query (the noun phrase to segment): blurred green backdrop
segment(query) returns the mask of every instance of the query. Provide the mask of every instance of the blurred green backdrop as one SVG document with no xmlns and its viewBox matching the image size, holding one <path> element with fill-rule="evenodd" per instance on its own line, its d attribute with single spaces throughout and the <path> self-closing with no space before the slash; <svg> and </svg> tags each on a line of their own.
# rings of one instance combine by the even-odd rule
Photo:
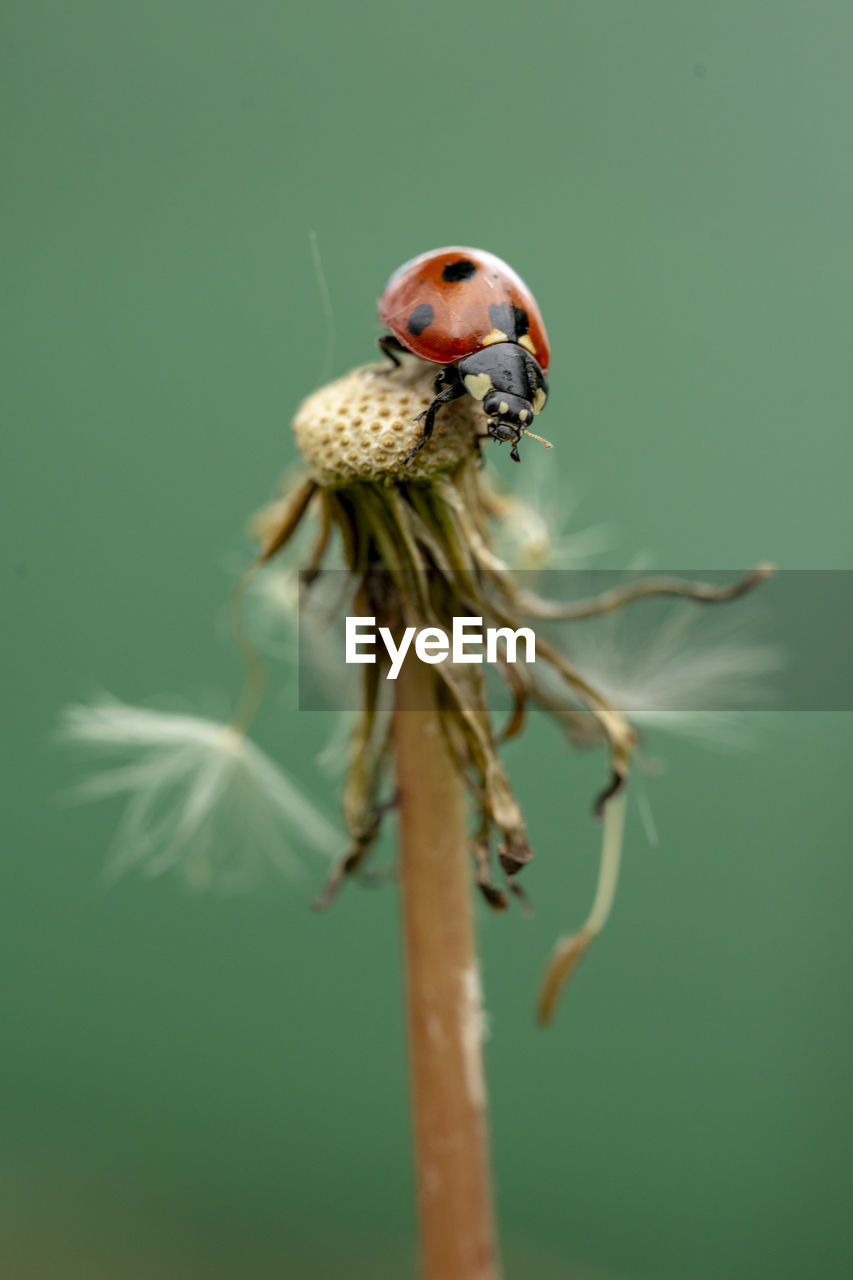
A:
<svg viewBox="0 0 853 1280">
<path fill-rule="evenodd" d="M 443 243 L 481 244 L 508 259 L 535 288 L 552 336 L 551 460 L 590 518 L 619 529 L 618 562 L 648 550 L 661 567 L 740 568 L 767 557 L 786 567 L 847 567 L 850 552 L 853 16 L 849 3 L 739 2 L 339 3 L 6 0 L 2 17 L 5 418 L 3 529 L 6 799 L 0 899 L 4 1235 L 10 1276 L 395 1277 L 411 1274 L 413 1249 L 395 893 L 348 890 L 325 918 L 307 910 L 323 869 L 236 900 L 192 895 L 171 880 L 98 886 L 116 810 L 65 808 L 54 799 L 80 772 L 47 742 L 61 704 L 103 687 L 130 701 L 168 692 L 224 707 L 240 676 L 220 623 L 234 565 L 247 551 L 243 525 L 294 458 L 288 416 L 321 376 L 327 334 L 308 239 L 318 235 L 337 325 L 336 371 L 374 357 L 374 300 L 389 272 L 408 256 Z M 537 915 L 482 918 L 498 1194 L 509 1277 L 844 1277 L 853 1269 L 851 1229 L 850 716 L 766 715 L 761 750 L 737 757 L 659 743 L 669 769 L 652 793 L 662 844 L 649 852 L 635 814 L 616 916 L 548 1034 L 531 1025 L 534 985 L 555 934 L 581 919 L 595 875 L 596 831 L 588 813 L 601 762 L 570 757 L 543 725 L 508 754 L 538 855 L 526 878 Z M 304 750 L 327 730 L 280 693 L 270 697 L 256 736 L 328 805 L 336 801 Z"/>
</svg>

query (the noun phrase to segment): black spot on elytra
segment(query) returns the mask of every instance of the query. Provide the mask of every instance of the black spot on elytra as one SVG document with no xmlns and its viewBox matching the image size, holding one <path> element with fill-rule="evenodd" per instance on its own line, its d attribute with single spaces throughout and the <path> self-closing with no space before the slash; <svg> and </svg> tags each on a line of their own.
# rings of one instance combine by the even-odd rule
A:
<svg viewBox="0 0 853 1280">
<path fill-rule="evenodd" d="M 408 319 L 407 327 L 409 332 L 413 335 L 418 336 L 434 321 L 434 308 L 429 304 L 420 304 L 414 308 Z"/>
<path fill-rule="evenodd" d="M 476 273 L 477 268 L 475 264 L 469 260 L 464 259 L 449 263 L 444 268 L 442 272 L 442 279 L 447 282 L 457 282 L 469 279 Z"/>
<path fill-rule="evenodd" d="M 517 341 L 529 331 L 530 322 L 528 314 L 524 308 L 513 306 L 507 303 L 491 304 L 489 310 L 490 321 L 493 327 L 505 333 L 510 341 Z"/>
</svg>

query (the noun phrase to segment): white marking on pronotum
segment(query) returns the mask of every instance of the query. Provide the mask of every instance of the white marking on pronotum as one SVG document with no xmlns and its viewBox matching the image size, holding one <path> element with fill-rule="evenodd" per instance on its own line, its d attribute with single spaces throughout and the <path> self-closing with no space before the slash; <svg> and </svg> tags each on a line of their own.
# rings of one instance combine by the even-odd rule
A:
<svg viewBox="0 0 853 1280">
<path fill-rule="evenodd" d="M 464 381 L 467 391 L 477 400 L 483 400 L 492 388 L 493 384 L 491 378 L 488 373 L 483 372 L 478 374 L 470 374 L 465 376 Z"/>
<path fill-rule="evenodd" d="M 508 341 L 508 337 L 506 333 L 494 327 L 481 341 L 483 346 L 491 345 Z"/>
<path fill-rule="evenodd" d="M 539 414 L 544 406 L 547 398 L 546 394 L 543 388 L 539 387 L 535 392 L 532 403 L 534 414 Z"/>
<path fill-rule="evenodd" d="M 536 348 L 529 335 L 524 333 L 518 340 L 519 345 L 525 347 L 532 355 L 536 356 Z"/>
<path fill-rule="evenodd" d="M 475 1108 L 484 1109 L 486 1100 L 486 1094 L 482 1055 L 482 1045 L 487 1033 L 487 1021 L 483 1006 L 482 993 L 478 970 L 473 966 L 462 971 L 460 1001 L 461 1035 L 466 1086 L 470 1101 Z"/>
<path fill-rule="evenodd" d="M 319 380 L 321 385 L 327 382 L 332 373 L 336 344 L 336 331 L 333 307 L 321 259 L 316 231 L 312 229 L 309 233 L 309 242 L 315 274 L 321 301 L 321 307 L 326 326 L 326 344 L 322 369 Z"/>
</svg>

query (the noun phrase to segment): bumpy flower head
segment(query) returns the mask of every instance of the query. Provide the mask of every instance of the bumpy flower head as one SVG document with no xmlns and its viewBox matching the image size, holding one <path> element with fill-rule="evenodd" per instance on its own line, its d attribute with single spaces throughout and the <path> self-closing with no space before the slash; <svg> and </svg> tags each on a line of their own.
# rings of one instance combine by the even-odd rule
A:
<svg viewBox="0 0 853 1280">
<path fill-rule="evenodd" d="M 468 396 L 443 407 L 435 434 L 429 445 L 407 463 L 407 455 L 422 435 L 416 417 L 426 410 L 434 397 L 433 384 L 435 369 L 420 362 L 410 362 L 398 369 L 383 365 L 360 367 L 313 393 L 301 405 L 292 424 L 297 443 L 310 474 L 322 486 L 329 488 L 344 486 L 355 481 L 371 481 L 389 485 L 397 481 L 420 481 L 453 469 L 475 452 L 483 421 L 479 406 Z"/>
</svg>

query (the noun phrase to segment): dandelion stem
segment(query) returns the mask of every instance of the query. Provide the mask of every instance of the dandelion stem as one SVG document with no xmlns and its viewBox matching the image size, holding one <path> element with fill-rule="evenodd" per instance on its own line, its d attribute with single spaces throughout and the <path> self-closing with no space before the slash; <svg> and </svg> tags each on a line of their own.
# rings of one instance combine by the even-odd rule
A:
<svg viewBox="0 0 853 1280">
<path fill-rule="evenodd" d="M 472 911 L 463 782 L 448 750 L 437 712 L 433 672 L 417 660 L 406 661 L 396 684 L 394 740 L 400 801 L 402 919 L 405 953 L 415 1172 L 424 1280 L 498 1280 L 500 1272 L 492 1210 L 486 1103 L 482 1061 L 483 1022 Z"/>
</svg>

